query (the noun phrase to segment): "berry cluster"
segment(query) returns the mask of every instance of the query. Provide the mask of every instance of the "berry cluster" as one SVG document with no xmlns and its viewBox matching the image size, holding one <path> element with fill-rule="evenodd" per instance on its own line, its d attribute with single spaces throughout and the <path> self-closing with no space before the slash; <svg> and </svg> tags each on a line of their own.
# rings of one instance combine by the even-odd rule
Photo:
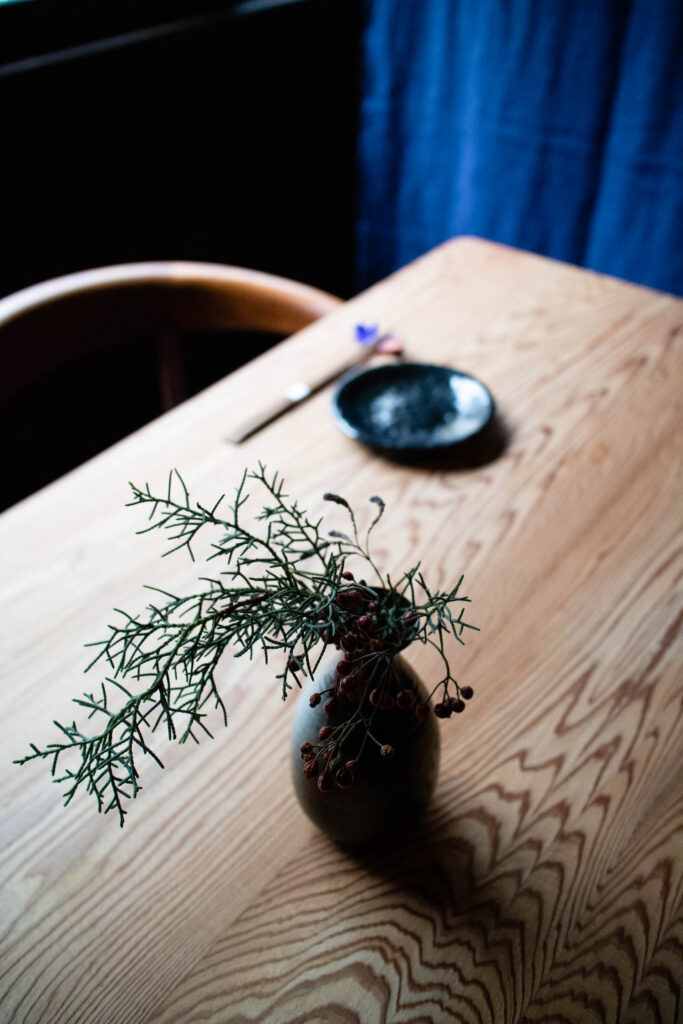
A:
<svg viewBox="0 0 683 1024">
<path fill-rule="evenodd" d="M 146 506 L 149 520 L 141 532 L 166 531 L 172 552 L 185 549 L 194 560 L 193 546 L 200 532 L 219 530 L 218 538 L 208 548 L 207 561 L 220 557 L 222 569 L 203 577 L 193 593 L 177 596 L 161 589 L 141 615 L 123 611 L 96 648 L 90 668 L 100 663 L 108 676 L 75 702 L 94 721 L 85 734 L 76 723 L 58 725 L 59 738 L 41 749 L 33 744 L 21 763 L 39 759 L 49 762 L 55 781 L 66 783 L 66 804 L 81 787 L 96 798 L 99 811 L 116 811 L 123 825 L 126 802 L 141 790 L 136 758 L 148 756 L 161 763 L 150 742 L 158 727 L 182 742 L 208 732 L 205 705 L 211 701 L 228 718 L 217 684 L 218 662 L 229 649 L 238 656 L 261 651 L 267 663 L 271 651 L 285 654 L 277 677 L 284 700 L 302 676 L 314 676 L 328 645 L 337 645 L 339 661 L 311 702 L 320 706 L 319 736 L 301 748 L 305 776 L 316 779 L 321 791 L 349 787 L 367 766 L 361 759 L 366 744 L 376 745 L 378 758 L 391 758 L 431 710 L 433 698 L 440 696 L 433 713 L 443 718 L 462 711 L 473 691 L 458 686 L 451 673 L 448 645 L 465 643 L 467 632 L 479 629 L 464 618 L 469 600 L 461 591 L 462 575 L 446 589 L 431 590 L 418 563 L 392 579 L 380 571 L 370 550 L 370 537 L 385 513 L 385 500 L 373 494 L 362 534 L 351 504 L 341 495 L 329 492 L 322 496 L 347 522 L 346 530 L 321 530 L 323 518 L 312 518 L 285 490 L 283 477 L 260 464 L 255 471 L 245 470 L 231 500 L 223 496 L 212 504 L 193 502 L 181 474 L 171 473 L 165 493 L 132 485 L 132 505 Z M 427 697 L 397 654 L 414 641 L 431 648 L 441 658 L 443 676 Z M 346 570 L 347 559 L 360 559 L 379 584 L 372 588 Z M 254 517 L 247 508 L 252 483 L 262 490 L 262 507 Z M 59 759 L 78 754 L 81 763 L 58 774 Z M 113 711 L 107 685 L 126 695 Z"/>
<path fill-rule="evenodd" d="M 470 687 L 456 687 L 460 696 L 455 697 L 451 696 L 445 696 L 444 700 L 434 705 L 434 712 L 438 718 L 449 718 L 452 713 L 462 713 L 466 706 L 465 701 L 471 699 L 473 695 L 473 689 Z"/>
<path fill-rule="evenodd" d="M 374 732 L 378 722 L 377 712 L 399 711 L 420 720 L 430 714 L 430 698 L 442 687 L 444 691 L 443 700 L 434 706 L 434 713 L 441 719 L 462 711 L 473 694 L 471 687 L 459 688 L 455 682 L 456 697 L 448 695 L 448 679 L 442 680 L 426 701 L 421 701 L 412 685 L 392 671 L 392 658 L 413 639 L 419 622 L 419 612 L 394 593 L 370 588 L 363 579 L 356 584 L 352 573 L 346 571 L 341 575 L 344 582 L 334 600 L 335 613 L 332 624 L 323 627 L 321 637 L 325 643 L 334 645 L 341 653 L 331 686 L 310 696 L 311 708 L 322 704 L 324 713 L 332 720 L 342 718 L 341 724 L 327 724 L 320 727 L 316 743 L 306 742 L 300 746 L 304 775 L 316 781 L 321 792 L 328 792 L 336 786 L 345 790 L 354 784 L 360 756 L 368 740 L 378 746 L 380 757 L 388 759 L 396 755 L 394 745 L 379 740 Z M 299 660 L 292 658 L 291 669 L 295 670 Z"/>
</svg>

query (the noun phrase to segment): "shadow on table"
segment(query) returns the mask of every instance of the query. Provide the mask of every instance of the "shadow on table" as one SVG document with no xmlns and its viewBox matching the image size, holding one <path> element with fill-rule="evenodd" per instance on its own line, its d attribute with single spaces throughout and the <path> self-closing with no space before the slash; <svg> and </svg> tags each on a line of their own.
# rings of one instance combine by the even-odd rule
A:
<svg viewBox="0 0 683 1024">
<path fill-rule="evenodd" d="M 533 871 L 539 856 L 537 844 L 521 844 L 513 857 L 506 848 L 493 816 L 484 805 L 453 812 L 453 799 L 441 795 L 418 825 L 368 848 L 343 847 L 343 855 L 357 867 L 357 889 L 374 908 L 375 918 L 388 928 L 382 931 L 382 946 L 393 937 L 400 948 L 391 962 L 407 964 L 400 978 L 407 992 L 424 991 L 415 980 L 429 978 L 443 1003 L 443 1019 L 466 1019 L 457 1014 L 463 999 L 472 1001 L 473 1013 L 466 1020 L 520 1020 L 520 1016 L 494 1011 L 505 1003 L 515 1006 L 525 973 L 524 955 L 533 949 L 534 937 L 541 934 L 545 916 L 556 904 L 557 871 L 546 893 Z M 473 1009 L 481 1003 L 482 1014 Z"/>
<path fill-rule="evenodd" d="M 475 868 L 475 849 L 470 839 L 458 834 L 457 822 L 453 821 L 448 802 L 443 798 L 434 800 L 425 817 L 411 827 L 377 843 L 361 846 L 345 844 L 336 844 L 346 857 L 365 871 L 382 879 L 411 901 L 421 903 L 432 910 L 457 915 L 470 911 L 482 898 Z"/>
<path fill-rule="evenodd" d="M 380 457 L 392 462 L 416 468 L 452 470 L 474 469 L 489 464 L 502 456 L 509 446 L 512 437 L 511 428 L 502 417 L 496 415 L 487 426 L 475 436 L 448 449 L 424 449 L 395 452 L 384 449 L 371 449 Z"/>
</svg>

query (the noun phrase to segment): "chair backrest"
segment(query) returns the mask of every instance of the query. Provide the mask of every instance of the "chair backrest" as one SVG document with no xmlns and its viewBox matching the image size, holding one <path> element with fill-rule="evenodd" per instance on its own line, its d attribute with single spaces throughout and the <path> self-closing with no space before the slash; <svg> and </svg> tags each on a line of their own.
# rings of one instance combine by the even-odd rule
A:
<svg viewBox="0 0 683 1024">
<path fill-rule="evenodd" d="M 174 261 L 137 263 L 93 269 L 56 278 L 19 291 L 0 300 L 0 355 L 4 366 L 0 378 L 0 400 L 6 399 L 37 377 L 78 356 L 144 337 L 158 337 L 162 341 L 161 375 L 173 372 L 172 337 L 183 332 L 234 331 L 259 331 L 289 335 L 341 305 L 341 300 L 327 293 L 295 281 L 247 269 L 216 264 Z M 174 386 L 162 380 L 162 393 L 166 389 L 165 407 L 175 403 L 168 399 Z"/>
</svg>

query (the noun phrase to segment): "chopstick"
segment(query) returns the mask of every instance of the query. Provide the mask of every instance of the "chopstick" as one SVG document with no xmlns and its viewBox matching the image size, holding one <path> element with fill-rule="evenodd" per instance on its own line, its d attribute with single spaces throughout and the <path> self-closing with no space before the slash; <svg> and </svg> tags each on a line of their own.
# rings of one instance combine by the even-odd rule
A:
<svg viewBox="0 0 683 1024">
<path fill-rule="evenodd" d="M 310 382 L 295 381 L 286 388 L 283 394 L 259 412 L 244 421 L 226 435 L 226 440 L 236 444 L 240 444 L 276 420 L 294 407 L 302 403 L 356 367 L 361 365 L 366 361 L 391 337 L 393 333 L 383 333 L 371 344 L 364 348 L 360 354 L 356 354 Z"/>
</svg>

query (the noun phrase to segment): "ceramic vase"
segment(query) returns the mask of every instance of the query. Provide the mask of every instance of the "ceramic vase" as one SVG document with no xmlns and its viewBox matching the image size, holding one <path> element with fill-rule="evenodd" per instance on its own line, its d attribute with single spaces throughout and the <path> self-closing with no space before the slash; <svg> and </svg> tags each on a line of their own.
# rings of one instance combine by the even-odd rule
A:
<svg viewBox="0 0 683 1024">
<path fill-rule="evenodd" d="M 304 776 L 301 743 L 319 743 L 319 731 L 322 726 L 339 724 L 350 714 L 348 706 L 331 715 L 325 713 L 323 701 L 314 707 L 310 707 L 310 696 L 333 687 L 338 654 L 305 685 L 297 699 L 293 720 L 291 751 L 291 766 L 294 788 L 301 807 L 317 826 L 337 841 L 356 844 L 377 841 L 397 833 L 415 823 L 427 808 L 435 787 L 438 773 L 440 740 L 438 727 L 432 711 L 420 718 L 410 709 L 375 710 L 372 725 L 372 734 L 383 745 L 390 745 L 396 751 L 390 758 L 382 756 L 378 743 L 366 741 L 360 754 L 350 745 L 344 756 L 357 758 L 353 784 L 346 789 L 335 785 L 328 791 L 321 791 L 315 779 Z M 414 692 L 416 702 L 427 701 L 427 690 L 413 670 L 400 655 L 396 654 L 391 661 L 392 689 L 397 693 L 405 689 Z"/>
</svg>

